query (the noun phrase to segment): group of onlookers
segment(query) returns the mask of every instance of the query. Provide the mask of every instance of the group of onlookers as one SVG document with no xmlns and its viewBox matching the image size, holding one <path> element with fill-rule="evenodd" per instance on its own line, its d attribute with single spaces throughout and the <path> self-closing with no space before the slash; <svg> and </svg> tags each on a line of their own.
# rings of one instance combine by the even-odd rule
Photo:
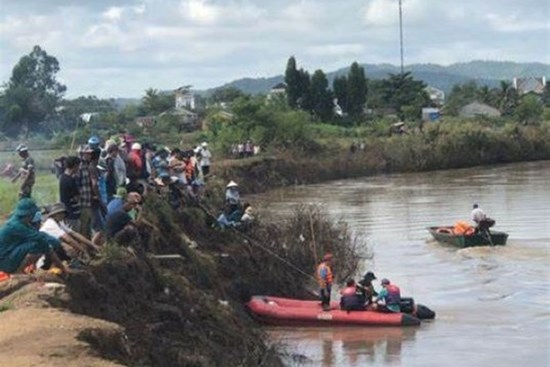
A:
<svg viewBox="0 0 550 367">
<path fill-rule="evenodd" d="M 59 181 L 59 202 L 44 210 L 38 207 L 31 197 L 35 178 L 34 162 L 26 145 L 19 145 L 16 149 L 22 160 L 22 166 L 13 177 L 12 181 L 20 180 L 20 199 L 15 210 L 0 231 L 0 272 L 11 272 L 20 271 L 20 264 L 35 264 L 38 257 L 46 254 L 46 261 L 41 261 L 39 265 L 48 267 L 53 263 L 56 269 L 66 270 L 63 260 L 87 258 L 108 240 L 124 238 L 129 239 L 137 236 L 135 222 L 139 217 L 143 195 L 152 189 L 162 190 L 168 188 L 172 192 L 179 192 L 178 201 L 185 196 L 194 200 L 199 199 L 210 170 L 212 155 L 205 142 L 193 149 L 186 150 L 165 148 L 159 149 L 150 144 L 137 142 L 129 134 L 109 138 L 102 145 L 99 137 L 91 136 L 87 143 L 78 147 L 76 155 L 59 158 L 54 163 Z"/>
<path fill-rule="evenodd" d="M 108 240 L 125 243 L 140 237 L 135 225 L 138 219 L 147 223 L 140 215 L 143 197 L 152 189 L 164 195 L 175 209 L 188 200 L 194 203 L 199 202 L 204 191 L 205 181 L 209 176 L 212 157 L 207 141 L 192 149 L 169 148 L 165 147 L 158 149 L 151 144 L 138 142 L 128 134 L 109 138 L 102 145 L 99 137 L 91 136 L 87 143 L 78 147 L 76 155 L 56 159 L 54 165 L 59 181 L 59 202 L 45 209 L 39 208 L 31 197 L 35 180 L 34 163 L 26 146 L 18 145 L 17 151 L 22 160 L 22 168 L 13 176 L 13 181 L 21 179 L 20 199 L 15 210 L 0 231 L 0 271 L 11 273 L 35 266 L 66 271 L 69 263 L 73 266 L 89 258 Z M 232 180 L 226 188 L 224 209 L 217 222 L 221 228 L 234 227 L 247 228 L 254 219 L 250 203 L 242 205 L 237 184 Z"/>
<path fill-rule="evenodd" d="M 243 143 L 232 144 L 231 149 L 231 156 L 234 158 L 243 158 L 250 157 L 260 154 L 260 146 L 254 144 L 250 139 Z"/>
</svg>

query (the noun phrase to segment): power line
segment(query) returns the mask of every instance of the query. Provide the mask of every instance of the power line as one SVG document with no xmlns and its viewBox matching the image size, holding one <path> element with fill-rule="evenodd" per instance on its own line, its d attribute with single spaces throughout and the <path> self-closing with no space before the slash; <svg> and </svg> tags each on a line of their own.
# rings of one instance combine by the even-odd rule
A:
<svg viewBox="0 0 550 367">
<path fill-rule="evenodd" d="M 404 72 L 404 64 L 403 45 L 403 34 L 402 15 L 402 0 L 399 0 L 399 16 L 400 36 L 400 49 L 401 69 L 401 73 L 403 76 Z"/>
</svg>

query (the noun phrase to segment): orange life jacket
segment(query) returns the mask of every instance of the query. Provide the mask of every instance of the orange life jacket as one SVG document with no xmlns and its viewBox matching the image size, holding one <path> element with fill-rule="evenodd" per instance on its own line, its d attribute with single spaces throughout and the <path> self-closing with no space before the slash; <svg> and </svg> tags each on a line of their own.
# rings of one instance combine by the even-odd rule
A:
<svg viewBox="0 0 550 367">
<path fill-rule="evenodd" d="M 463 221 L 460 221 L 456 222 L 453 229 L 453 233 L 457 235 L 470 235 L 474 233 L 475 231 L 474 227 L 469 224 L 468 222 Z"/>
<path fill-rule="evenodd" d="M 385 287 L 388 293 L 386 297 L 386 304 L 388 305 L 392 305 L 394 304 L 399 305 L 401 300 L 400 291 L 399 287 L 393 284 L 391 284 Z"/>
<path fill-rule="evenodd" d="M 326 288 L 327 285 L 332 285 L 333 281 L 333 275 L 331 267 L 325 262 L 321 262 L 318 267 L 316 272 L 318 283 L 321 289 L 322 288 Z"/>
</svg>

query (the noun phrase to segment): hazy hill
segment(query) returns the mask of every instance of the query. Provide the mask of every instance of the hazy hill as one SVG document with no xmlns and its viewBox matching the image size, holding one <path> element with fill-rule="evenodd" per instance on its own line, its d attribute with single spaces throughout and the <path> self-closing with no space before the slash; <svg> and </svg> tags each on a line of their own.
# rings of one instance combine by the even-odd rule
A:
<svg viewBox="0 0 550 367">
<path fill-rule="evenodd" d="M 462 84 L 472 80 L 479 84 L 494 87 L 498 86 L 501 80 L 511 81 L 514 77 L 543 76 L 550 77 L 550 65 L 541 63 L 524 63 L 489 61 L 473 61 L 466 63 L 457 63 L 446 66 L 434 64 L 413 64 L 405 67 L 406 71 L 412 71 L 414 77 L 423 81 L 427 84 L 449 92 L 455 84 Z M 220 87 L 235 87 L 245 92 L 254 94 L 265 93 L 274 85 L 284 80 L 283 74 L 267 78 L 247 78 L 239 79 L 223 85 Z M 389 64 L 361 64 L 365 69 L 367 77 L 371 79 L 381 79 L 387 77 L 389 73 L 395 74 L 400 72 L 400 67 Z M 348 67 L 327 73 L 330 82 L 335 76 L 347 73 Z"/>
</svg>

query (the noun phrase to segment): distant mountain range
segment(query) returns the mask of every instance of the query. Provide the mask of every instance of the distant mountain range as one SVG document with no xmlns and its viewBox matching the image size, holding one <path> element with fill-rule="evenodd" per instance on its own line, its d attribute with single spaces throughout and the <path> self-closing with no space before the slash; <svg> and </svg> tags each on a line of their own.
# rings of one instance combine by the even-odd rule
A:
<svg viewBox="0 0 550 367">
<path fill-rule="evenodd" d="M 473 80 L 479 85 L 486 85 L 490 87 L 498 87 L 501 80 L 511 81 L 515 77 L 533 77 L 550 76 L 550 65 L 542 63 L 523 63 L 488 61 L 473 61 L 466 63 L 457 63 L 446 66 L 434 64 L 413 64 L 405 67 L 405 71 L 411 71 L 415 79 L 422 80 L 429 85 L 441 89 L 447 93 L 451 91 L 452 87 L 457 84 L 463 84 Z M 277 83 L 284 81 L 284 75 L 279 75 L 267 78 L 245 78 L 236 80 L 218 87 L 207 90 L 206 94 L 218 88 L 229 87 L 234 87 L 251 94 L 267 93 Z M 369 79 L 384 79 L 391 73 L 396 74 L 400 73 L 400 67 L 389 64 L 362 64 Z M 335 76 L 347 74 L 349 66 L 326 74 L 331 84 Z M 315 70 L 310 70 L 311 75 Z"/>
</svg>

